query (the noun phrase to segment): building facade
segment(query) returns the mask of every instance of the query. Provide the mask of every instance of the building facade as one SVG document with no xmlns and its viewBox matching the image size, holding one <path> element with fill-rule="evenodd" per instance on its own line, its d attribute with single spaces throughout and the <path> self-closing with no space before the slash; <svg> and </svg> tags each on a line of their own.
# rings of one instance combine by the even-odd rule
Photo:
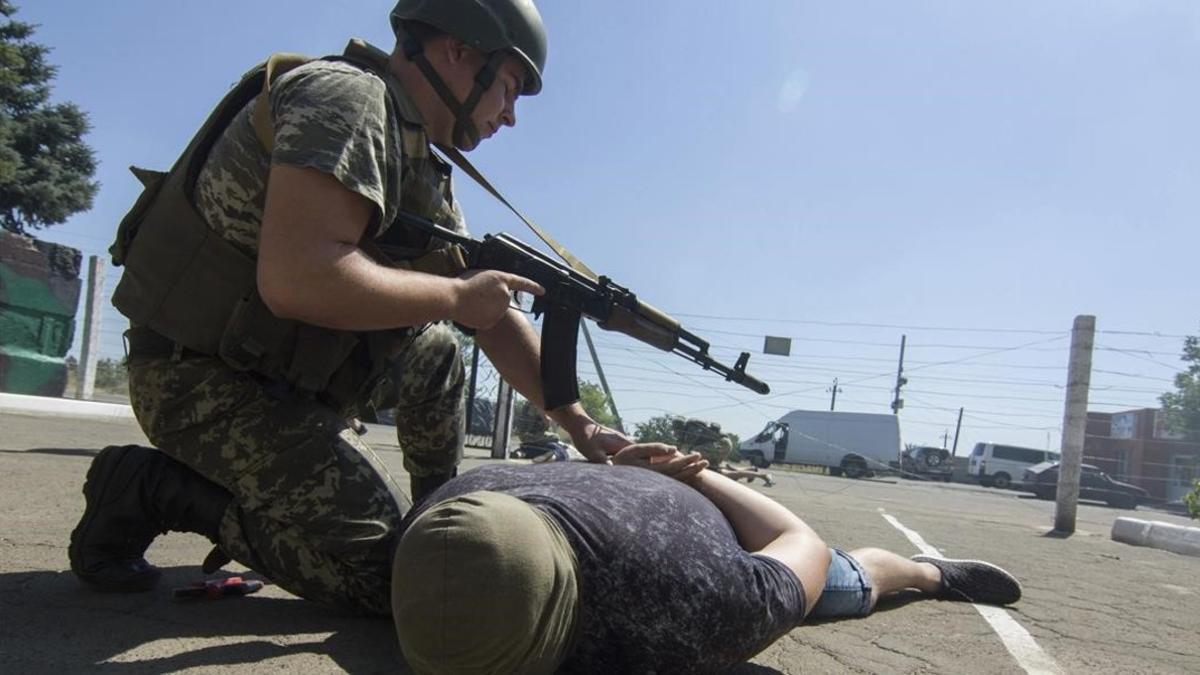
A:
<svg viewBox="0 0 1200 675">
<path fill-rule="evenodd" d="M 1200 476 L 1200 443 L 1184 441 L 1182 437 L 1167 430 L 1163 414 L 1157 409 L 1139 409 L 1116 413 L 1089 412 L 1083 454 L 1084 463 L 1095 465 L 1115 479 L 1142 487 L 1156 500 L 1178 501 L 1193 488 L 1196 478 Z"/>
</svg>

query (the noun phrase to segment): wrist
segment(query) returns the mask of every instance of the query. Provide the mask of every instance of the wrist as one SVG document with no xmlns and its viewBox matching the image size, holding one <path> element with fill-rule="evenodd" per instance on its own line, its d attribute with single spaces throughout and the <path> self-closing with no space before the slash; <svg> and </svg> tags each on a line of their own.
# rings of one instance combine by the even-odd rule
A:
<svg viewBox="0 0 1200 675">
<path fill-rule="evenodd" d="M 573 436 L 584 433 L 589 424 L 596 424 L 587 414 L 580 403 L 574 402 L 546 412 L 548 416 L 565 431 Z"/>
<path fill-rule="evenodd" d="M 706 497 L 708 497 L 708 492 L 712 486 L 712 478 L 716 475 L 716 472 L 705 469 L 691 479 L 686 483 Z"/>
<path fill-rule="evenodd" d="M 457 323 L 464 323 L 461 321 L 462 307 L 464 303 L 465 285 L 464 281 L 460 278 L 450 278 L 440 277 L 438 281 L 443 281 L 446 283 L 444 291 L 449 315 L 447 318 L 451 321 Z"/>
</svg>

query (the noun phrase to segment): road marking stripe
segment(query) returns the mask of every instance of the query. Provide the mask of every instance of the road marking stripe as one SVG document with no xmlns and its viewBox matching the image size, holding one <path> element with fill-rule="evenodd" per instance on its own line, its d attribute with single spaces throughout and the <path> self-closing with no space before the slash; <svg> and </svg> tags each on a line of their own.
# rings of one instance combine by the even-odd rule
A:
<svg viewBox="0 0 1200 675">
<path fill-rule="evenodd" d="M 1056 675 L 1062 672 L 1055 661 L 1041 649 L 1029 632 L 1014 619 L 1002 608 L 989 605 L 981 605 L 971 604 L 991 626 L 998 635 L 1009 652 L 1023 669 L 1031 675 Z M 940 551 L 926 542 L 919 533 L 906 527 L 895 518 L 880 509 L 882 517 L 903 534 L 924 554 L 943 557 Z"/>
</svg>

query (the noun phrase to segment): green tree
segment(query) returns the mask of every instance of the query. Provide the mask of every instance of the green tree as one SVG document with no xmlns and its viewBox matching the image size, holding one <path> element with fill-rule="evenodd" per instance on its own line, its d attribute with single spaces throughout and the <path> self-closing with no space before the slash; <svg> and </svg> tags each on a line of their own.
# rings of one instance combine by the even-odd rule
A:
<svg viewBox="0 0 1200 675">
<path fill-rule="evenodd" d="M 81 139 L 89 130 L 87 115 L 71 102 L 50 104 L 51 83 L 58 69 L 45 61 L 50 49 L 29 40 L 36 29 L 34 25 L 10 19 L 18 10 L 9 0 L 0 0 L 0 14 L 5 18 L 0 25 L 0 227 L 16 233 L 62 223 L 72 214 L 89 209 L 99 184 L 92 180 L 96 166 L 93 150 Z"/>
<path fill-rule="evenodd" d="M 1175 379 L 1176 391 L 1163 394 L 1160 399 L 1167 421 L 1168 428 L 1183 435 L 1189 441 L 1200 441 L 1200 336 L 1189 336 L 1185 338 L 1181 358 L 1187 365 L 1184 371 L 1176 374 Z M 1185 501 L 1193 518 L 1200 518 L 1200 480 L 1198 480 L 1192 492 L 1185 497 Z"/>
<path fill-rule="evenodd" d="M 610 427 L 615 425 L 615 419 L 608 404 L 608 399 L 603 390 L 599 385 L 590 382 L 579 380 L 580 403 L 591 418 L 599 424 Z"/>
<path fill-rule="evenodd" d="M 1189 336 L 1185 338 L 1181 360 L 1188 364 L 1184 371 L 1176 374 L 1175 379 L 1176 391 L 1163 394 L 1160 399 L 1170 429 L 1184 435 L 1188 440 L 1200 441 L 1200 336 Z"/>
<path fill-rule="evenodd" d="M 678 443 L 673 423 L 676 418 L 669 415 L 662 415 L 649 418 L 644 422 L 635 424 L 635 440 L 640 443 L 660 442 L 674 445 Z"/>
<path fill-rule="evenodd" d="M 1196 479 L 1194 488 L 1191 493 L 1184 496 L 1184 501 L 1192 518 L 1196 519 L 1200 518 L 1200 479 Z"/>
</svg>

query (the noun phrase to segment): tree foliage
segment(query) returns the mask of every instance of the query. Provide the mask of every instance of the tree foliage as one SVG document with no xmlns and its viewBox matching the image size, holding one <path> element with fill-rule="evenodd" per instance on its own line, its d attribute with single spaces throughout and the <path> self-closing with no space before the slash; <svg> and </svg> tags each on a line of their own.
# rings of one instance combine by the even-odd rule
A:
<svg viewBox="0 0 1200 675">
<path fill-rule="evenodd" d="M 608 404 L 608 399 L 600 385 L 580 380 L 579 385 L 580 403 L 591 418 L 601 425 L 610 427 L 615 425 L 615 419 Z"/>
<path fill-rule="evenodd" d="M 1170 429 L 1185 436 L 1190 441 L 1200 441 L 1200 336 L 1189 336 L 1185 338 L 1181 360 L 1187 364 L 1186 370 L 1175 375 L 1176 391 L 1163 394 L 1160 399 Z"/>
<path fill-rule="evenodd" d="M 674 445 L 679 442 L 675 432 L 673 422 L 676 418 L 669 415 L 662 415 L 649 418 L 644 422 L 635 424 L 635 440 L 640 443 L 660 442 Z"/>
<path fill-rule="evenodd" d="M 1186 369 L 1175 376 L 1176 391 L 1163 394 L 1160 399 L 1167 421 L 1168 428 L 1183 435 L 1189 441 L 1200 442 L 1200 336 L 1189 336 L 1185 338 L 1181 360 L 1187 364 Z M 1197 480 L 1191 493 L 1185 496 L 1184 500 L 1193 518 L 1200 518 L 1200 480 Z"/>
<path fill-rule="evenodd" d="M 96 166 L 93 150 L 82 140 L 89 129 L 87 115 L 72 103 L 50 103 L 51 86 L 58 69 L 45 60 L 50 48 L 30 41 L 36 26 L 11 19 L 18 9 L 8 0 L 0 0 L 0 92 L 0 227 L 18 233 L 62 223 L 73 214 L 90 208 L 99 185 L 92 180 Z"/>
</svg>

